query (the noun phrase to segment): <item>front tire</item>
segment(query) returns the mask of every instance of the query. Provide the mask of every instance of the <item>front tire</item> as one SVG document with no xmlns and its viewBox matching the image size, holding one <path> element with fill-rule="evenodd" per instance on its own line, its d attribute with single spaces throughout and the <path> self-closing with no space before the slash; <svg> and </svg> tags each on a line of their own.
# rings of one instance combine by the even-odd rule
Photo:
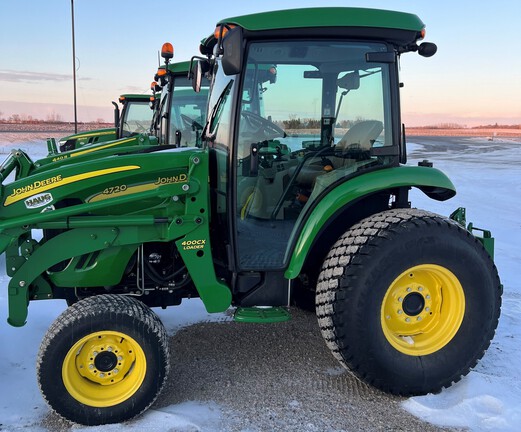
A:
<svg viewBox="0 0 521 432">
<path fill-rule="evenodd" d="M 334 356 L 361 379 L 387 392 L 403 395 L 414 395 L 438 392 L 467 374 L 488 348 L 498 322 L 502 290 L 496 268 L 480 242 L 453 221 L 431 213 L 413 209 L 399 209 L 383 212 L 369 217 L 347 231 L 332 248 L 324 263 L 317 286 L 316 309 L 321 331 Z"/>
<path fill-rule="evenodd" d="M 81 300 L 63 312 L 54 322 L 43 339 L 37 359 L 37 376 L 42 394 L 53 410 L 68 420 L 86 425 L 96 425 L 123 422 L 143 412 L 155 401 L 165 382 L 169 371 L 169 355 L 166 331 L 156 314 L 138 300 L 130 297 L 114 295 L 100 295 Z"/>
</svg>

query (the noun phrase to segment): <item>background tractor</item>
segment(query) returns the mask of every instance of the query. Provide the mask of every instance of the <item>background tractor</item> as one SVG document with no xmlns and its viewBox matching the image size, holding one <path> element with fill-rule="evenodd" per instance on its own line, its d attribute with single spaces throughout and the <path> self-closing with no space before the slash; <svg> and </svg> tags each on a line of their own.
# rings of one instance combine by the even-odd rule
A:
<svg viewBox="0 0 521 432">
<path fill-rule="evenodd" d="M 15 179 L 21 179 L 33 174 L 45 172 L 51 169 L 58 170 L 65 165 L 82 162 L 134 150 L 132 147 L 139 146 L 141 151 L 146 147 L 161 145 L 168 145 L 178 147 L 201 146 L 202 120 L 206 115 L 209 81 L 205 78 L 198 92 L 194 91 L 188 78 L 190 61 L 168 64 L 159 69 L 160 76 L 156 75 L 160 83 L 152 83 L 153 91 L 161 91 L 161 95 L 155 93 L 153 97 L 148 99 L 154 99 L 154 108 L 144 132 L 123 133 L 126 137 L 104 141 L 84 142 L 76 141 L 70 150 L 59 152 L 54 139 L 50 138 L 47 142 L 49 152 L 47 157 L 34 161 L 24 152 L 20 150 L 14 151 L 4 163 L 0 173 L 4 179 L 15 170 Z M 107 135 L 101 135 L 99 139 L 104 140 Z"/>
<path fill-rule="evenodd" d="M 77 149 L 86 145 L 97 144 L 102 142 L 111 141 L 130 136 L 135 133 L 143 133 L 149 128 L 153 115 L 155 97 L 147 94 L 124 94 L 119 97 L 119 101 L 122 105 L 121 111 L 116 102 L 112 102 L 114 106 L 114 128 L 105 128 L 82 132 L 61 138 L 59 141 L 59 148 L 61 152 Z"/>
<path fill-rule="evenodd" d="M 67 419 L 90 425 L 124 421 L 142 412 L 154 402 L 169 375 L 169 354 L 165 329 L 150 307 L 178 305 L 186 297 L 200 297 L 208 312 L 222 312 L 234 305 L 236 320 L 250 322 L 286 321 L 291 302 L 313 292 L 321 332 L 333 355 L 359 378 L 387 392 L 408 396 L 439 391 L 467 374 L 488 347 L 498 322 L 502 289 L 493 259 L 493 237 L 480 238 L 464 227 L 463 210 L 449 218 L 410 207 L 409 190 L 416 187 L 434 200 L 448 200 L 456 194 L 452 181 L 429 163 L 406 167 L 406 145 L 400 118 L 398 60 L 403 53 L 416 52 L 427 57 L 437 51 L 434 43 L 417 43 L 424 37 L 424 24 L 417 16 L 399 12 L 353 8 L 312 8 L 261 13 L 222 20 L 200 48 L 204 57 L 193 62 L 193 88 L 199 90 L 204 75 L 213 78 L 201 147 L 184 147 L 182 127 L 169 128 L 166 122 L 173 114 L 159 116 L 164 146 L 134 147 L 32 172 L 24 171 L 13 181 L 3 183 L 0 213 L 0 250 L 6 252 L 10 325 L 24 325 L 30 300 L 64 297 L 71 305 L 50 327 L 38 354 L 37 375 L 42 393 L 51 407 Z M 184 126 L 197 137 L 202 122 L 190 115 Z M 1 172 L 4 178 L 16 164 L 9 158 Z M 34 237 L 33 230 L 43 230 L 43 238 Z"/>
</svg>

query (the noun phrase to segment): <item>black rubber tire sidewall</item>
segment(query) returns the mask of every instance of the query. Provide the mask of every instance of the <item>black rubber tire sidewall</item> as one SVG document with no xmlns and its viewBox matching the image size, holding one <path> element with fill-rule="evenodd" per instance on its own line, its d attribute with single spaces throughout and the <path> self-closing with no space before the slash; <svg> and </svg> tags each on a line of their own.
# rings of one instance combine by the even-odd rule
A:
<svg viewBox="0 0 521 432">
<path fill-rule="evenodd" d="M 40 388 L 50 406 L 59 414 L 69 420 L 86 425 L 96 425 L 110 423 L 118 423 L 129 419 L 141 413 L 155 400 L 163 385 L 168 368 L 168 360 L 161 342 L 161 338 L 140 320 L 125 313 L 115 313 L 111 310 L 96 315 L 95 319 L 88 317 L 83 317 L 75 321 L 73 325 L 65 326 L 55 335 L 45 351 L 40 353 L 38 373 Z M 133 396 L 118 405 L 103 408 L 88 406 L 74 399 L 68 392 L 63 382 L 62 375 L 62 369 L 63 361 L 71 348 L 77 341 L 86 336 L 99 331 L 120 332 L 133 338 L 139 345 L 145 354 L 146 358 L 146 371 L 143 383 Z"/>
<path fill-rule="evenodd" d="M 393 393 L 409 395 L 436 392 L 458 380 L 474 366 L 488 346 L 497 324 L 500 296 L 496 270 L 480 243 L 464 230 L 447 221 L 430 219 L 425 220 L 417 219 L 394 227 L 369 240 L 353 258 L 344 275 L 340 278 L 333 319 L 341 353 L 347 364 L 361 378 L 382 389 Z M 381 308 L 383 299 L 392 282 L 404 271 L 420 264 L 435 264 L 450 270 L 459 280 L 463 288 L 465 299 L 465 312 L 462 324 L 453 339 L 443 348 L 432 354 L 420 356 L 412 356 L 401 353 L 390 344 L 383 333 L 381 322 Z"/>
</svg>

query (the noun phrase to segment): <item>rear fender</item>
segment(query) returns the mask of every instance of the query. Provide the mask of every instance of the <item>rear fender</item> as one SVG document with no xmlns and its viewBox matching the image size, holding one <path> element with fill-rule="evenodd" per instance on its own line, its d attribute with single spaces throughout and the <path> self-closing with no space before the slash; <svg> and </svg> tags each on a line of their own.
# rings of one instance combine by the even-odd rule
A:
<svg viewBox="0 0 521 432">
<path fill-rule="evenodd" d="M 409 187 L 414 187 L 418 188 L 431 198 L 442 201 L 453 197 L 456 193 L 455 187 L 447 176 L 436 168 L 426 167 L 401 166 L 393 168 L 379 170 L 360 175 L 324 191 L 322 196 L 318 198 L 316 205 L 300 215 L 296 225 L 298 227 L 294 232 L 290 241 L 286 256 L 290 255 L 289 264 L 285 272 L 285 277 L 289 279 L 296 278 L 300 273 L 309 252 L 315 240 L 330 219 L 339 211 L 362 198 L 381 191 Z"/>
</svg>

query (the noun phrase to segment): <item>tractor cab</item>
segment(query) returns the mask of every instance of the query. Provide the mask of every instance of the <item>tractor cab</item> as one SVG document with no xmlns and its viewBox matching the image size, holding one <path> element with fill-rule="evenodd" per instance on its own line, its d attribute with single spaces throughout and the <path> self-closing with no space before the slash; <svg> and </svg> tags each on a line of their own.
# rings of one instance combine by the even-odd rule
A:
<svg viewBox="0 0 521 432">
<path fill-rule="evenodd" d="M 195 92 L 192 87 L 191 81 L 188 76 L 190 61 L 165 65 L 160 68 L 155 77 L 161 90 L 161 97 L 158 103 L 152 126 L 153 133 L 161 144 L 179 147 L 201 147 L 201 135 L 206 119 L 206 112 L 210 82 L 207 77 L 202 78 L 201 86 L 199 92 Z"/>
<path fill-rule="evenodd" d="M 206 117 L 209 81 L 205 78 L 198 93 L 194 91 L 189 83 L 188 76 L 190 62 L 179 62 L 170 64 L 169 62 L 159 69 L 151 85 L 152 95 L 125 95 L 120 98 L 124 106 L 118 129 L 123 136 L 116 140 L 114 129 L 110 141 L 106 134 L 96 135 L 97 131 L 82 134 L 84 140 L 90 134 L 94 141 L 69 140 L 70 150 L 59 153 L 53 139 L 48 140 L 49 153 L 47 157 L 34 162 L 27 158 L 17 158 L 17 163 L 26 166 L 19 172 L 27 174 L 46 170 L 75 161 L 95 159 L 124 151 L 135 151 L 134 147 L 156 147 L 160 145 L 180 147 L 190 147 L 201 146 L 202 119 Z"/>
<path fill-rule="evenodd" d="M 317 24 L 312 9 L 302 10 L 295 17 L 290 10 L 273 12 L 227 19 L 219 23 L 214 35 L 216 59 L 213 68 L 214 80 L 209 103 L 209 116 L 205 131 L 205 140 L 215 161 L 211 178 L 216 214 L 220 221 L 213 243 L 234 245 L 227 264 L 237 275 L 238 291 L 245 290 L 245 304 L 261 304 L 264 297 L 248 291 L 267 277 L 265 272 L 283 274 L 294 255 L 295 244 L 314 209 L 339 185 L 362 174 L 399 166 L 404 158 L 399 103 L 398 57 L 402 52 L 418 50 L 416 42 L 423 37 L 424 24 L 414 15 L 394 13 L 395 29 L 382 22 L 379 11 L 329 8 L 319 10 L 323 19 Z M 387 209 L 391 200 L 396 200 L 397 191 L 387 189 L 367 199 L 367 203 L 344 215 L 353 222 L 377 210 Z M 287 301 L 287 291 L 276 287 L 281 305 Z M 275 23 L 292 23 L 291 27 L 278 27 Z M 331 227 L 331 237 L 340 235 L 335 228 Z M 319 263 L 323 257 L 321 253 L 314 258 Z M 308 21 L 316 23 L 311 28 Z"/>
<path fill-rule="evenodd" d="M 60 152 L 65 152 L 87 146 L 115 140 L 134 135 L 138 133 L 145 132 L 150 129 L 150 124 L 153 114 L 153 106 L 155 97 L 148 94 L 122 94 L 118 100 L 122 106 L 121 110 L 116 102 L 112 102 L 114 106 L 114 127 L 94 130 L 79 133 L 64 137 L 59 140 L 59 146 Z"/>
<path fill-rule="evenodd" d="M 119 112 L 116 105 L 115 112 L 115 122 L 117 125 L 117 139 L 128 137 L 136 134 L 148 132 L 150 130 L 150 126 L 153 114 L 155 96 L 152 96 L 148 94 L 126 94 L 120 96 L 119 99 L 120 104 L 122 104 L 121 115 L 117 116 Z"/>
</svg>

